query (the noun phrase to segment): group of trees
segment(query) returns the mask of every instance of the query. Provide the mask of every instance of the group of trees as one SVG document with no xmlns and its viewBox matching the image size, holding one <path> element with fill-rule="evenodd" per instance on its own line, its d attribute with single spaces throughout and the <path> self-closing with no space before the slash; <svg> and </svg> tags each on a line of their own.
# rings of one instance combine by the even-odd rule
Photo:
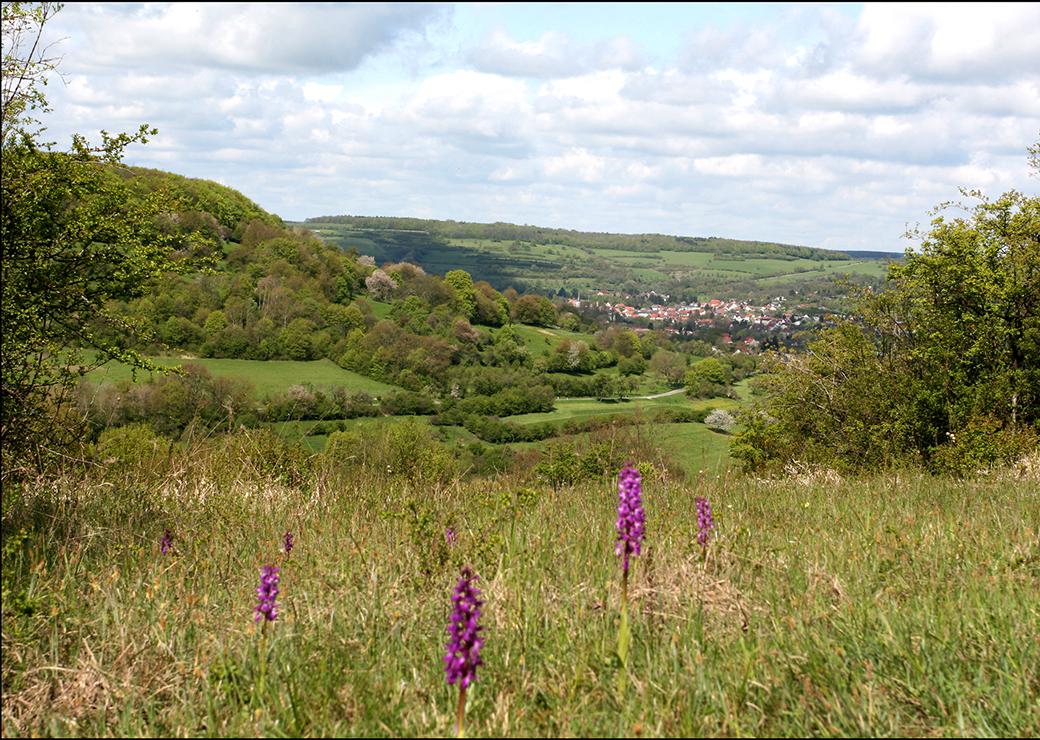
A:
<svg viewBox="0 0 1040 740">
<path fill-rule="evenodd" d="M 66 414 L 77 379 L 93 356 L 100 363 L 113 357 L 141 367 L 148 364 L 124 339 L 135 323 L 111 307 L 111 299 L 140 297 L 162 276 L 186 269 L 188 261 L 205 252 L 205 234 L 191 226 L 181 227 L 170 216 L 188 209 L 174 192 L 158 189 L 137 190 L 128 183 L 119 164 L 127 146 L 146 142 L 156 131 L 144 125 L 134 134 L 102 134 L 96 145 L 77 135 L 68 150 L 58 150 L 44 141 L 37 117 L 49 110 L 43 88 L 56 63 L 43 39 L 43 28 L 61 6 L 51 3 L 30 4 L 15 2 L 2 4 L 2 170 L 0 174 L 2 237 L 2 361 L 0 367 L 3 412 L 0 433 L 5 475 L 15 472 L 29 459 L 38 465 L 55 447 L 79 435 L 75 418 Z"/>
<path fill-rule="evenodd" d="M 1012 191 L 990 200 L 975 192 L 965 193 L 976 202 L 961 215 L 950 218 L 939 211 L 927 233 L 918 233 L 919 248 L 907 250 L 903 264 L 892 265 L 885 290 L 860 293 L 854 318 L 820 335 L 804 353 L 774 356 L 760 380 L 764 394 L 746 418 L 734 452 L 753 468 L 801 460 L 857 470 L 918 463 L 937 471 L 965 473 L 1010 460 L 1036 449 L 1040 409 L 1040 198 Z"/>
</svg>

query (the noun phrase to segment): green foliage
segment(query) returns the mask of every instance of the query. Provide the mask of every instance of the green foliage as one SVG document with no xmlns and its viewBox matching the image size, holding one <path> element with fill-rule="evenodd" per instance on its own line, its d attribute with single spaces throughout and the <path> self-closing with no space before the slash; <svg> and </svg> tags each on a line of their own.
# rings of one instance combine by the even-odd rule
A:
<svg viewBox="0 0 1040 740">
<path fill-rule="evenodd" d="M 573 342 L 566 339 L 556 346 L 555 352 L 549 354 L 546 369 L 550 372 L 586 373 L 594 371 L 596 367 L 596 359 L 590 351 L 588 344 L 582 341 Z"/>
<path fill-rule="evenodd" d="M 512 320 L 519 323 L 546 327 L 555 324 L 556 312 L 554 305 L 546 297 L 538 295 L 524 295 L 512 304 L 511 311 Z"/>
<path fill-rule="evenodd" d="M 475 316 L 477 307 L 477 298 L 472 278 L 465 270 L 451 270 L 444 275 L 444 282 L 451 288 L 453 296 L 452 301 L 452 306 L 454 310 L 465 318 L 470 319 Z"/>
<path fill-rule="evenodd" d="M 708 357 L 693 364 L 684 376 L 684 382 L 690 395 L 704 398 L 708 398 L 727 395 L 731 377 L 729 368 L 721 359 L 714 357 Z"/>
<path fill-rule="evenodd" d="M 1028 454 L 1037 450 L 1040 440 L 1035 430 L 1028 427 L 1005 428 L 999 419 L 991 417 L 981 417 L 972 420 L 955 433 L 951 432 L 949 442 L 936 448 L 930 460 L 930 466 L 933 471 L 960 477 L 970 477 L 986 471 L 1016 463 Z"/>
<path fill-rule="evenodd" d="M 537 464 L 534 471 L 536 476 L 551 486 L 554 490 L 567 486 L 572 486 L 581 481 L 614 476 L 624 463 L 622 451 L 609 441 L 601 441 L 587 446 L 584 450 L 580 451 L 571 443 L 562 442 L 549 445 L 542 461 Z"/>
<path fill-rule="evenodd" d="M 664 349 L 660 349 L 653 354 L 649 366 L 652 371 L 662 376 L 671 386 L 676 387 L 680 386 L 684 383 L 687 367 L 686 357 L 679 353 Z"/>
<path fill-rule="evenodd" d="M 325 448 L 322 452 L 322 456 L 326 462 L 336 467 L 356 467 L 366 464 L 368 457 L 368 449 L 359 431 L 338 431 L 330 434 Z"/>
<path fill-rule="evenodd" d="M 623 376 L 639 376 L 646 372 L 647 366 L 647 361 L 640 356 L 626 357 L 618 361 L 617 366 L 619 374 Z"/>
<path fill-rule="evenodd" d="M 209 429 L 225 426 L 252 425 L 256 419 L 256 405 L 251 384 L 243 378 L 213 377 L 205 367 L 189 363 L 177 374 L 158 378 L 146 384 L 132 385 L 126 381 L 99 388 L 84 382 L 78 390 L 80 413 L 96 431 L 111 427 L 147 423 L 158 433 L 175 436 L 194 423 Z"/>
<path fill-rule="evenodd" d="M 103 359 L 116 358 L 143 368 L 150 364 L 128 345 L 127 337 L 141 326 L 112 309 L 111 302 L 142 297 L 168 272 L 185 269 L 184 257 L 193 255 L 202 235 L 194 231 L 164 229 L 163 216 L 178 209 L 176 196 L 157 190 L 139 196 L 129 187 L 118 166 L 127 145 L 146 142 L 156 131 L 145 125 L 132 135 L 101 133 L 101 144 L 92 147 L 81 135 L 74 136 L 70 152 L 55 152 L 39 142 L 28 112 L 47 107 L 41 89 L 49 66 L 32 55 L 20 57 L 19 35 L 39 33 L 55 8 L 12 3 L 3 5 L 4 69 L 2 194 L 2 369 L 3 419 L 0 432 L 6 474 L 33 458 L 36 465 L 43 464 L 44 456 L 77 440 L 74 418 L 64 413 L 78 378 L 86 371 L 79 350 L 89 346 Z M 21 64 L 15 86 L 7 75 Z"/>
<path fill-rule="evenodd" d="M 137 423 L 109 429 L 102 432 L 94 448 L 94 457 L 97 462 L 105 467 L 106 475 L 114 479 L 124 479 L 130 476 L 136 477 L 147 477 L 154 474 L 159 466 L 167 460 L 170 449 L 170 443 L 159 436 L 146 424 Z"/>
<path fill-rule="evenodd" d="M 118 171 L 130 189 L 142 197 L 154 192 L 165 192 L 179 204 L 180 211 L 175 215 L 174 222 L 179 229 L 203 234 L 219 242 L 229 239 L 237 241 L 243 232 L 255 234 L 258 229 L 266 227 L 269 233 L 279 233 L 280 219 L 268 213 L 240 192 L 212 181 L 187 177 L 168 172 L 138 167 L 129 167 Z"/>
<path fill-rule="evenodd" d="M 160 194 L 134 199 L 119 180 L 110 176 L 107 161 L 116 161 L 130 141 L 147 141 L 147 129 L 132 137 L 106 137 L 100 149 L 92 149 L 78 139 L 71 154 L 43 151 L 28 142 L 6 145 L 3 151 L 3 317 L 2 321 L 4 418 L 2 439 L 5 453 L 17 457 L 55 438 L 54 410 L 64 403 L 77 378 L 85 372 L 78 350 L 87 346 L 106 359 L 112 357 L 140 367 L 151 367 L 143 357 L 128 346 L 126 336 L 136 326 L 111 308 L 111 300 L 139 298 L 167 272 L 186 267 L 175 255 L 186 244 L 180 237 L 163 233 L 156 218 L 170 206 Z"/>
<path fill-rule="evenodd" d="M 477 323 L 489 326 L 501 326 L 509 322 L 510 310 L 508 301 L 486 281 L 481 281 L 475 284 L 475 299 L 476 311 L 473 318 Z"/>
<path fill-rule="evenodd" d="M 1040 198 L 1010 192 L 992 201 L 980 197 L 967 216 L 950 219 L 938 215 L 917 251 L 908 251 L 904 263 L 891 268 L 888 288 L 879 294 L 867 290 L 859 296 L 859 318 L 822 334 L 803 355 L 777 357 L 767 363 L 762 384 L 768 394 L 748 416 L 733 452 L 750 467 L 784 464 L 796 459 L 858 470 L 922 463 L 937 471 L 961 474 L 1022 453 L 1040 423 Z"/>
</svg>

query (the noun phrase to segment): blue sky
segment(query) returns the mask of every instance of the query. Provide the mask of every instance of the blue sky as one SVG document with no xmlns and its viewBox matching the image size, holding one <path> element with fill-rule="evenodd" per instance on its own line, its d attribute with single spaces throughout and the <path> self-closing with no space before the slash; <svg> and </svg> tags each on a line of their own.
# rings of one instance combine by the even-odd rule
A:
<svg viewBox="0 0 1040 740">
<path fill-rule="evenodd" d="M 128 151 L 128 162 L 225 182 L 288 220 L 328 214 L 407 215 L 475 221 L 505 221 L 590 230 L 729 236 L 843 249 L 903 250 L 906 226 L 928 222 L 931 206 L 957 196 L 959 186 L 1036 191 L 1026 167 L 1025 148 L 1040 137 L 1040 5 L 987 5 L 423 4 L 144 4 L 68 4 L 47 29 L 62 55 L 62 75 L 47 89 L 54 112 L 47 119 L 51 137 L 61 142 L 74 132 L 131 130 L 144 121 L 160 129 L 155 141 Z"/>
</svg>

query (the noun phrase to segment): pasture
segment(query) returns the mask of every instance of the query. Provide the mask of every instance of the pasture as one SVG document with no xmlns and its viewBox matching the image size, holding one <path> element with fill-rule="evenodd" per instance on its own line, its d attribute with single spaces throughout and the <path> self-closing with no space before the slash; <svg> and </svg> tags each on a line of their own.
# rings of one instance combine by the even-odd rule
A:
<svg viewBox="0 0 1040 740">
<path fill-rule="evenodd" d="M 354 392 L 365 392 L 377 397 L 398 388 L 341 368 L 328 359 L 314 361 L 252 360 L 230 359 L 152 357 L 152 361 L 161 366 L 176 367 L 191 363 L 202 366 L 214 376 L 242 379 L 251 383 L 258 397 L 262 398 L 283 392 L 293 385 L 308 384 L 319 387 L 343 386 Z M 115 361 L 111 361 L 87 375 L 90 380 L 101 383 L 136 380 L 142 382 L 152 379 L 155 374 L 138 370 L 134 373 L 130 366 Z"/>
</svg>

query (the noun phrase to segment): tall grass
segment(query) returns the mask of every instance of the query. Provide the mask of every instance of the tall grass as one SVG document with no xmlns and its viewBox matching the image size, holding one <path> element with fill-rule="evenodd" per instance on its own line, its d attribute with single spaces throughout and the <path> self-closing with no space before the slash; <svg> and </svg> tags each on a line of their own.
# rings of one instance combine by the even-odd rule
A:
<svg viewBox="0 0 1040 740">
<path fill-rule="evenodd" d="M 4 735 L 426 735 L 451 733 L 456 702 L 442 672 L 448 599 L 461 563 L 474 566 L 484 595 L 485 661 L 467 705 L 468 735 L 1036 735 L 1040 730 L 1040 486 L 1036 479 L 995 478 L 964 482 L 909 475 L 843 481 L 809 476 L 780 482 L 723 477 L 645 481 L 646 542 L 632 569 L 627 690 L 618 692 L 616 645 L 619 591 L 615 545 L 616 470 L 605 471 L 601 481 L 555 491 L 514 478 L 425 486 L 369 472 L 322 472 L 290 486 L 247 472 L 210 476 L 201 463 L 191 473 L 104 481 L 95 476 L 46 481 L 4 492 L 2 714 Z M 252 619 L 258 568 L 268 562 L 281 566 L 279 615 L 262 640 Z M 717 530 L 704 558 L 696 541 L 695 497 L 711 498 Z M 162 557 L 158 544 L 166 527 L 174 534 L 174 552 Z M 287 528 L 297 540 L 288 560 L 278 550 Z M 443 535 L 448 525 L 459 534 L 453 545 Z"/>
</svg>

